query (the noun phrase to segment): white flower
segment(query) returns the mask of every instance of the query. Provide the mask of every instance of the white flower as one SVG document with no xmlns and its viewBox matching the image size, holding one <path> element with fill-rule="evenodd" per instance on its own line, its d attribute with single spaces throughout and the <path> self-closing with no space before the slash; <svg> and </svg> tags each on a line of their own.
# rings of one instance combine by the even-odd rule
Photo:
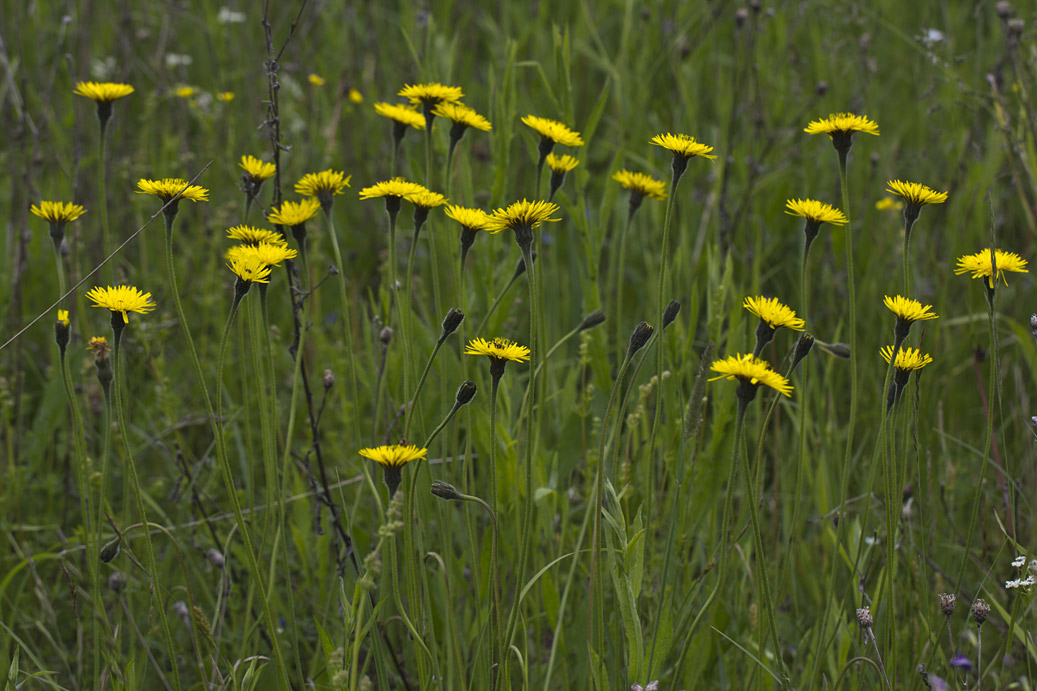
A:
<svg viewBox="0 0 1037 691">
<path fill-rule="evenodd" d="M 241 23 L 245 22 L 247 18 L 245 13 L 235 11 L 227 7 L 222 7 L 219 12 L 217 17 L 217 21 L 222 24 L 233 23 Z"/>
<path fill-rule="evenodd" d="M 1026 555 L 1020 555 L 1010 564 L 1016 568 L 1022 568 L 1026 563 Z"/>
</svg>

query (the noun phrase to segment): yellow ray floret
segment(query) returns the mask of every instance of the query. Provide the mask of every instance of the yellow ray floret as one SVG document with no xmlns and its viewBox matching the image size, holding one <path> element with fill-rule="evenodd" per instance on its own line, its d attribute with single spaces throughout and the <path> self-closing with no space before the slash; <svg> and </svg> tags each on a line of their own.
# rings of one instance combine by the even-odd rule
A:
<svg viewBox="0 0 1037 691">
<path fill-rule="evenodd" d="M 689 158 L 697 156 L 712 160 L 718 157 L 710 153 L 714 148 L 697 141 L 692 135 L 664 133 L 654 136 L 650 142 L 669 150 L 674 154 L 685 158 Z"/>
<path fill-rule="evenodd" d="M 286 241 L 281 233 L 267 229 L 258 228 L 246 225 L 241 225 L 232 227 L 227 230 L 227 238 L 240 241 L 247 244 L 253 244 L 266 243 L 278 245 L 287 245 Z"/>
<path fill-rule="evenodd" d="M 715 381 L 721 379 L 731 380 L 736 379 L 747 381 L 753 385 L 764 384 L 786 396 L 790 396 L 793 388 L 785 377 L 772 370 L 767 362 L 750 354 L 730 356 L 724 359 L 715 361 L 711 364 L 711 370 L 719 374 L 708 381 Z"/>
<path fill-rule="evenodd" d="M 270 266 L 277 266 L 286 259 L 294 259 L 297 255 L 297 251 L 289 248 L 284 244 L 275 244 L 263 242 L 253 245 L 241 245 L 230 248 L 226 253 L 225 257 L 229 261 L 254 257 L 264 264 Z"/>
<path fill-rule="evenodd" d="M 422 190 L 409 194 L 405 198 L 417 206 L 427 209 L 429 209 L 444 205 L 448 201 L 446 197 L 439 193 L 431 191 L 427 189 Z"/>
<path fill-rule="evenodd" d="M 416 129 L 424 129 L 425 125 L 425 120 L 423 115 L 413 108 L 407 105 L 393 104 L 385 102 L 379 102 L 374 104 L 374 109 L 377 114 L 384 116 L 404 125 L 412 127 Z"/>
<path fill-rule="evenodd" d="M 898 350 L 894 367 L 903 372 L 908 372 L 922 369 L 927 365 L 932 363 L 934 359 L 928 354 L 924 354 L 920 350 L 910 347 L 902 348 Z M 892 356 L 893 346 L 888 345 L 880 348 L 880 353 L 887 364 Z"/>
<path fill-rule="evenodd" d="M 441 102 L 433 110 L 434 115 L 446 118 L 461 126 L 474 128 L 484 131 L 488 131 L 492 130 L 492 126 L 489 120 L 475 111 L 474 109 L 461 103 Z"/>
<path fill-rule="evenodd" d="M 424 83 L 426 84 L 407 85 L 398 92 L 399 96 L 409 99 L 412 104 L 416 105 L 420 103 L 432 105 L 442 102 L 453 102 L 461 100 L 464 95 L 461 87 L 449 86 L 438 83 Z"/>
<path fill-rule="evenodd" d="M 836 133 L 851 134 L 855 132 L 861 132 L 878 136 L 879 132 L 878 125 L 867 117 L 844 112 L 845 113 L 831 114 L 827 117 L 810 122 L 804 131 L 809 134 L 826 133 L 830 135 Z"/>
<path fill-rule="evenodd" d="M 337 195 L 342 194 L 344 189 L 349 186 L 351 176 L 347 176 L 342 172 L 331 169 L 319 172 L 307 174 L 295 184 L 295 192 L 304 196 L 313 197 L 318 197 L 323 194 Z"/>
<path fill-rule="evenodd" d="M 828 223 L 834 225 L 842 225 L 848 222 L 844 213 L 828 204 L 811 199 L 789 199 L 786 203 L 786 214 L 803 217 L 815 223 Z"/>
<path fill-rule="evenodd" d="M 314 217 L 320 210 L 320 202 L 315 198 L 309 197 L 298 202 L 284 201 L 279 208 L 273 209 L 268 213 L 268 221 L 274 224 L 292 227 L 300 225 Z"/>
<path fill-rule="evenodd" d="M 409 444 L 397 444 L 395 445 L 386 445 L 370 448 L 363 448 L 358 451 L 361 456 L 373 460 L 384 467 L 398 468 L 412 461 L 426 458 L 427 449 Z"/>
<path fill-rule="evenodd" d="M 884 305 L 897 316 L 898 319 L 910 323 L 915 321 L 937 319 L 938 315 L 930 311 L 933 307 L 930 305 L 922 305 L 919 301 L 907 298 L 898 295 L 894 297 L 884 296 Z"/>
<path fill-rule="evenodd" d="M 59 309 L 57 315 L 57 322 L 66 327 L 70 326 L 69 315 L 69 311 Z"/>
<path fill-rule="evenodd" d="M 243 155 L 239 164 L 253 180 L 258 181 L 266 180 L 274 175 L 276 171 L 276 165 L 271 162 L 265 162 L 251 155 Z"/>
<path fill-rule="evenodd" d="M 255 256 L 233 257 L 227 265 L 236 276 L 241 280 L 250 283 L 268 283 L 271 271 L 270 266 L 265 263 Z"/>
<path fill-rule="evenodd" d="M 1028 262 L 1015 253 L 1007 252 L 996 248 L 994 263 L 992 264 L 989 250 L 985 249 L 973 254 L 963 256 L 958 259 L 957 266 L 954 270 L 955 275 L 970 273 L 972 278 L 985 278 L 988 284 L 992 289 L 997 279 L 1007 281 L 1004 276 L 1004 272 L 1028 272 L 1026 266 Z M 994 271 L 996 266 L 996 276 Z"/>
<path fill-rule="evenodd" d="M 401 177 L 396 177 L 386 181 L 379 182 L 369 187 L 364 188 L 360 190 L 359 195 L 360 199 L 365 199 L 381 197 L 393 197 L 408 198 L 412 195 L 426 191 L 428 191 L 424 186 L 417 183 L 410 182 Z"/>
<path fill-rule="evenodd" d="M 45 220 L 52 222 L 71 222 L 83 215 L 86 211 L 83 206 L 71 203 L 63 202 L 41 201 L 39 206 L 32 205 L 30 209 L 31 213 Z"/>
<path fill-rule="evenodd" d="M 651 199 L 662 200 L 667 197 L 666 183 L 642 172 L 633 172 L 625 169 L 621 169 L 612 175 L 612 179 L 617 181 L 625 189 Z"/>
<path fill-rule="evenodd" d="M 531 352 L 529 348 L 503 338 L 495 338 L 489 342 L 481 338 L 477 338 L 470 341 L 466 347 L 465 354 L 480 355 L 485 355 L 495 359 L 518 362 L 524 362 L 529 360 Z"/>
<path fill-rule="evenodd" d="M 905 182 L 898 180 L 892 180 L 887 182 L 887 191 L 903 198 L 911 204 L 918 206 L 929 204 L 933 204 L 944 203 L 948 197 L 948 192 L 938 192 L 931 188 L 922 184 L 913 182 Z"/>
<path fill-rule="evenodd" d="M 549 168 L 555 173 L 559 173 L 564 174 L 574 169 L 578 165 L 579 161 L 575 157 L 566 154 L 561 156 L 551 153 L 546 156 L 546 162 Z"/>
<path fill-rule="evenodd" d="M 524 199 L 513 203 L 505 208 L 499 208 L 492 213 L 487 231 L 495 233 L 508 229 L 514 229 L 522 227 L 536 228 L 543 222 L 553 222 L 561 220 L 550 216 L 558 211 L 558 205 L 545 201 L 529 201 Z"/>
<path fill-rule="evenodd" d="M 755 297 L 746 297 L 743 303 L 743 307 L 766 323 L 773 329 L 781 327 L 803 331 L 806 321 L 797 317 L 795 311 L 782 303 L 776 298 L 768 298 L 761 296 Z"/>
<path fill-rule="evenodd" d="M 522 122 L 537 132 L 543 138 L 562 145 L 572 147 L 579 147 L 585 145 L 579 133 L 572 130 L 562 123 L 553 120 L 532 115 L 526 115 L 521 118 Z"/>
<path fill-rule="evenodd" d="M 155 310 L 155 304 L 150 293 L 146 293 L 135 287 L 125 285 L 114 287 L 95 287 L 86 293 L 86 297 L 95 303 L 92 307 L 100 307 L 115 312 L 121 313 L 124 323 L 128 323 L 128 312 L 133 312 L 144 314 Z"/>
<path fill-rule="evenodd" d="M 179 178 L 169 178 L 154 180 L 141 178 L 138 182 L 136 193 L 154 195 L 164 202 L 168 202 L 182 192 L 180 199 L 186 199 L 193 202 L 208 201 L 209 190 L 203 187 L 195 185 L 188 185 L 186 180 Z"/>
<path fill-rule="evenodd" d="M 445 212 L 447 216 L 461 224 L 462 226 L 471 230 L 486 230 L 490 222 L 490 216 L 484 210 L 464 207 L 455 205 L 447 205 Z"/>
<path fill-rule="evenodd" d="M 124 97 L 134 92 L 134 87 L 128 84 L 114 83 L 100 83 L 99 82 L 78 82 L 74 90 L 75 94 L 87 97 L 95 101 L 107 103 Z"/>
</svg>

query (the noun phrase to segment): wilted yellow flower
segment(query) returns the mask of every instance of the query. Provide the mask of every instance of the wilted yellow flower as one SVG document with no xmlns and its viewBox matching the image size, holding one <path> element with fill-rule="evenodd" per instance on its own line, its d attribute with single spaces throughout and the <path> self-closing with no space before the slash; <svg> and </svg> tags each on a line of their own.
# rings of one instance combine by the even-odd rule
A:
<svg viewBox="0 0 1037 691">
<path fill-rule="evenodd" d="M 708 381 L 715 381 L 721 379 L 731 380 L 736 379 L 747 382 L 755 387 L 762 383 L 786 396 L 790 396 L 793 388 L 785 377 L 771 369 L 767 362 L 758 358 L 751 354 L 730 356 L 724 359 L 715 361 L 711 364 L 711 370 L 719 374 Z"/>
<path fill-rule="evenodd" d="M 154 310 L 156 306 L 150 293 L 146 293 L 135 287 L 127 286 L 118 286 L 116 287 L 95 287 L 86 293 L 86 297 L 95 303 L 92 307 L 99 307 L 107 309 L 114 313 L 121 313 L 124 323 L 128 323 L 128 312 L 133 312 L 145 314 Z"/>
</svg>

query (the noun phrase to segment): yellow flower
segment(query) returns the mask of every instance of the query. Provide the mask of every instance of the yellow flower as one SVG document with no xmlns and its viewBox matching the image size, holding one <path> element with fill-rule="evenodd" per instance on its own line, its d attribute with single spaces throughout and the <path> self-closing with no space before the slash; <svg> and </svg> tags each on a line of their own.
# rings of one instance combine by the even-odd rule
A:
<svg viewBox="0 0 1037 691">
<path fill-rule="evenodd" d="M 842 225 L 848 222 L 844 213 L 828 204 L 811 199 L 789 199 L 786 203 L 786 214 L 803 217 L 814 223 L 828 223 L 834 225 Z"/>
<path fill-rule="evenodd" d="M 245 260 L 254 257 L 267 266 L 277 266 L 286 259 L 294 259 L 297 255 L 297 251 L 289 248 L 284 243 L 272 243 L 262 242 L 257 244 L 240 245 L 230 248 L 226 253 L 225 257 L 228 261 Z"/>
<path fill-rule="evenodd" d="M 456 126 L 470 127 L 484 131 L 490 131 L 492 127 L 491 123 L 483 116 L 470 107 L 460 103 L 442 102 L 437 104 L 433 110 L 434 115 L 446 118 L 454 122 Z"/>
<path fill-rule="evenodd" d="M 612 175 L 612 179 L 618 182 L 624 188 L 637 195 L 663 201 L 667 196 L 666 183 L 655 179 L 651 176 L 640 172 L 633 172 L 622 168 Z"/>
<path fill-rule="evenodd" d="M 1004 280 L 1007 286 L 1007 281 L 1004 276 L 1004 272 L 1028 272 L 1026 266 L 1028 262 L 1015 253 L 1005 252 L 996 248 L 994 262 L 992 266 L 989 249 L 984 249 L 974 254 L 961 256 L 958 260 L 957 265 L 954 271 L 955 275 L 970 273 L 972 278 L 985 278 L 988 285 L 992 290 L 996 280 Z M 996 266 L 996 277 L 994 272 Z"/>
<path fill-rule="evenodd" d="M 361 189 L 359 193 L 359 199 L 367 199 L 379 197 L 389 197 L 408 198 L 412 195 L 423 192 L 428 191 L 425 187 L 417 183 L 410 182 L 401 177 L 396 177 L 387 181 L 379 182 L 372 186 Z"/>
<path fill-rule="evenodd" d="M 421 207 L 425 209 L 429 209 L 441 206 L 448 201 L 446 197 L 441 194 L 425 189 L 409 194 L 406 199 L 417 206 Z"/>
<path fill-rule="evenodd" d="M 424 116 L 415 109 L 409 106 L 389 103 L 385 102 L 379 102 L 374 104 L 375 113 L 391 119 L 395 122 L 405 126 L 409 126 L 420 130 L 425 128 L 425 121 Z"/>
<path fill-rule="evenodd" d="M 470 341 L 465 350 L 465 354 L 480 355 L 486 355 L 498 361 L 505 361 L 524 362 L 529 360 L 531 352 L 529 348 L 503 338 L 494 338 L 491 342 L 481 338 L 477 338 Z"/>
<path fill-rule="evenodd" d="M 898 349 L 894 367 L 901 372 L 907 372 L 919 370 L 932 363 L 934 359 L 928 354 L 923 354 L 920 350 L 909 347 Z M 880 348 L 880 353 L 887 364 L 892 356 L 893 346 L 888 345 Z"/>
<path fill-rule="evenodd" d="M 350 88 L 347 96 L 350 101 L 355 104 L 359 104 L 363 102 L 363 97 L 360 91 L 355 88 Z"/>
<path fill-rule="evenodd" d="M 208 189 L 195 185 L 190 185 L 184 180 L 180 178 L 167 178 L 158 180 L 142 179 L 138 181 L 136 193 L 154 195 L 164 202 L 168 202 L 182 192 L 180 199 L 186 199 L 193 202 L 202 201 L 208 201 Z"/>
<path fill-rule="evenodd" d="M 269 283 L 270 267 L 255 256 L 249 256 L 245 257 L 238 257 L 232 258 L 227 266 L 243 283 Z"/>
<path fill-rule="evenodd" d="M 265 162 L 256 157 L 249 155 L 243 155 L 239 164 L 254 181 L 257 182 L 271 178 L 276 173 L 276 165 L 271 162 Z"/>
<path fill-rule="evenodd" d="M 721 379 L 731 380 L 736 379 L 747 382 L 754 386 L 764 384 L 786 396 L 790 396 L 793 388 L 785 377 L 772 370 L 767 362 L 750 354 L 730 356 L 722 360 L 714 361 L 711 365 L 711 370 L 718 373 L 718 376 L 710 378 L 709 381 L 715 381 Z"/>
<path fill-rule="evenodd" d="M 876 209 L 881 211 L 886 210 L 899 210 L 905 207 L 902 201 L 891 199 L 893 198 L 885 197 L 876 202 L 875 207 Z"/>
<path fill-rule="evenodd" d="M 69 317 L 69 311 L 59 309 L 57 315 L 57 322 L 63 326 L 67 328 L 70 324 Z"/>
<path fill-rule="evenodd" d="M 892 180 L 887 182 L 887 191 L 903 198 L 907 202 L 908 210 L 917 215 L 918 210 L 922 205 L 944 203 L 948 197 L 948 192 L 938 192 L 920 183 L 908 182 L 903 182 L 899 180 Z"/>
<path fill-rule="evenodd" d="M 575 157 L 568 155 L 559 156 L 553 153 L 547 155 L 546 159 L 546 163 L 554 173 L 564 174 L 574 169 L 578 165 L 579 161 Z"/>
<path fill-rule="evenodd" d="M 240 241 L 247 244 L 256 244 L 265 243 L 279 245 L 286 245 L 287 243 L 282 234 L 271 230 L 258 228 L 246 225 L 240 225 L 229 228 L 227 232 L 227 238 Z"/>
<path fill-rule="evenodd" d="M 100 103 L 108 103 L 124 97 L 134 92 L 134 87 L 127 84 L 115 83 L 78 82 L 74 90 L 74 94 L 84 96 Z"/>
<path fill-rule="evenodd" d="M 192 97 L 196 94 L 196 90 L 193 86 L 183 85 L 176 88 L 174 92 L 177 97 L 184 99 L 188 99 Z"/>
<path fill-rule="evenodd" d="M 320 211 L 320 202 L 314 198 L 307 198 L 298 202 L 284 201 L 279 208 L 271 209 L 267 218 L 270 223 L 292 227 L 300 225 L 313 218 Z"/>
<path fill-rule="evenodd" d="M 898 319 L 908 323 L 923 320 L 937 319 L 939 316 L 931 312 L 932 305 L 922 305 L 919 301 L 907 298 L 898 295 L 894 297 L 884 296 L 884 304 Z"/>
<path fill-rule="evenodd" d="M 120 286 L 116 287 L 95 287 L 86 293 L 86 297 L 96 303 L 92 306 L 108 309 L 113 313 L 121 313 L 124 323 L 128 323 L 128 312 L 133 312 L 145 314 L 154 310 L 156 306 L 150 293 L 145 293 L 135 287 L 127 286 Z"/>
<path fill-rule="evenodd" d="M 226 91 L 217 93 L 216 97 L 218 101 L 225 102 L 230 102 L 234 100 L 235 96 L 234 92 Z"/>
<path fill-rule="evenodd" d="M 651 143 L 670 150 L 674 155 L 687 159 L 697 156 L 712 160 L 718 157 L 710 153 L 714 148 L 697 141 L 694 137 L 683 134 L 662 133 L 655 136 L 651 139 Z"/>
<path fill-rule="evenodd" d="M 307 78 L 310 84 L 318 87 L 323 86 L 326 82 L 326 80 L 320 76 L 314 73 L 310 73 Z"/>
<path fill-rule="evenodd" d="M 490 221 L 490 215 L 481 209 L 470 208 L 454 205 L 447 205 L 445 212 L 448 217 L 458 222 L 461 226 L 470 230 L 485 230 L 489 227 Z"/>
<path fill-rule="evenodd" d="M 428 83 L 424 84 L 407 85 L 399 91 L 398 95 L 408 99 L 413 105 L 422 104 L 428 107 L 432 107 L 441 102 L 455 102 L 461 100 L 464 95 L 460 87 L 443 85 L 439 83 Z"/>
<path fill-rule="evenodd" d="M 743 307 L 766 323 L 772 330 L 781 327 L 802 331 L 805 325 L 805 320 L 796 317 L 796 312 L 782 303 L 776 298 L 759 297 L 746 297 L 743 303 Z"/>
<path fill-rule="evenodd" d="M 101 360 L 107 357 L 107 353 L 109 352 L 109 345 L 105 337 L 94 336 L 90 338 L 86 349 L 94 355 L 96 359 Z"/>
<path fill-rule="evenodd" d="M 560 209 L 556 204 L 545 201 L 537 201 L 531 202 L 524 199 L 513 203 L 505 208 L 499 208 L 490 215 L 489 226 L 485 229 L 492 233 L 497 233 L 507 229 L 535 229 L 543 222 L 552 222 L 561 220 L 550 217 Z"/>
<path fill-rule="evenodd" d="M 828 118 L 823 118 L 810 122 L 804 131 L 809 134 L 826 133 L 831 136 L 837 134 L 849 135 L 857 132 L 861 132 L 877 136 L 880 134 L 877 124 L 866 116 L 860 116 L 850 113 L 829 114 Z"/>
<path fill-rule="evenodd" d="M 31 213 L 39 217 L 52 223 L 65 223 L 73 221 L 83 215 L 86 211 L 83 206 L 71 203 L 63 202 L 41 201 L 39 206 L 32 205 L 30 209 Z"/>
<path fill-rule="evenodd" d="M 345 176 L 344 173 L 331 169 L 320 172 L 306 174 L 295 186 L 295 192 L 305 196 L 318 198 L 322 206 L 330 205 L 332 196 L 342 194 L 344 189 L 349 186 L 350 176 Z"/>
<path fill-rule="evenodd" d="M 553 120 L 532 115 L 526 115 L 521 118 L 522 122 L 537 132 L 543 140 L 571 147 L 582 147 L 584 143 L 579 133 L 572 130 L 562 123 Z"/>
<path fill-rule="evenodd" d="M 426 458 L 427 449 L 409 444 L 396 444 L 394 445 L 386 445 L 370 448 L 363 448 L 358 451 L 361 456 L 373 460 L 384 467 L 399 468 L 412 461 Z"/>
</svg>

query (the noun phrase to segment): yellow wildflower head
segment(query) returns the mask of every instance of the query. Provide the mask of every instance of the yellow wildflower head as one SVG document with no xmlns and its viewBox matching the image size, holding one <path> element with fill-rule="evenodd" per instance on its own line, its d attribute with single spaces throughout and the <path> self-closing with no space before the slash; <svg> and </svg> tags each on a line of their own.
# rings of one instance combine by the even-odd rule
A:
<svg viewBox="0 0 1037 691">
<path fill-rule="evenodd" d="M 401 177 L 395 177 L 389 180 L 380 182 L 360 190 L 359 195 L 360 199 L 384 198 L 386 209 L 390 216 L 393 223 L 401 207 L 402 199 L 428 191 L 424 186 L 417 183 L 410 182 Z"/>
<path fill-rule="evenodd" d="M 33 204 L 30 208 L 31 213 L 49 222 L 50 226 L 50 233 L 52 240 L 60 245 L 64 237 L 66 224 L 77 219 L 87 211 L 83 206 L 67 202 L 40 201 L 39 206 Z"/>
<path fill-rule="evenodd" d="M 755 297 L 745 297 L 743 307 L 756 316 L 772 330 L 783 327 L 799 331 L 804 329 L 805 321 L 797 317 L 795 311 L 782 303 L 776 298 L 768 298 L 761 296 Z"/>
<path fill-rule="evenodd" d="M 489 120 L 470 107 L 461 103 L 441 102 L 434 107 L 433 114 L 451 120 L 453 124 L 450 137 L 459 139 L 469 127 L 483 131 L 490 131 L 492 126 Z"/>
<path fill-rule="evenodd" d="M 424 188 L 420 190 L 407 195 L 405 198 L 416 206 L 426 209 L 429 209 L 444 205 L 449 200 L 443 195 Z"/>
<path fill-rule="evenodd" d="M 464 95 L 461 87 L 449 86 L 438 83 L 425 83 L 423 84 L 407 85 L 398 92 L 399 96 L 406 98 L 414 105 L 422 104 L 426 109 L 426 113 L 431 113 L 432 109 L 439 103 L 460 101 Z"/>
<path fill-rule="evenodd" d="M 955 275 L 970 273 L 972 278 L 984 278 L 989 290 L 993 290 L 998 280 L 1004 280 L 1007 286 L 1007 281 L 1004 276 L 1005 272 L 1028 272 L 1026 266 L 1028 262 L 1015 253 L 1007 252 L 1000 249 L 995 249 L 993 262 L 988 248 L 976 253 L 960 257 L 954 270 Z"/>
<path fill-rule="evenodd" d="M 221 102 L 228 103 L 234 100 L 235 96 L 234 92 L 228 91 L 224 91 L 222 92 L 218 92 L 216 95 L 217 100 Z"/>
<path fill-rule="evenodd" d="M 240 241 L 246 244 L 255 244 L 264 243 L 286 245 L 286 241 L 284 237 L 281 233 L 267 229 L 258 228 L 246 225 L 239 225 L 227 229 L 227 238 Z"/>
<path fill-rule="evenodd" d="M 899 210 L 904 208 L 904 202 L 899 200 L 895 200 L 889 197 L 884 197 L 875 203 L 875 208 L 880 211 L 891 210 Z"/>
<path fill-rule="evenodd" d="M 425 123 L 424 116 L 414 108 L 406 105 L 394 104 L 383 102 L 374 103 L 374 109 L 376 113 L 390 119 L 394 122 L 394 129 L 399 128 L 400 135 L 396 138 L 401 138 L 406 131 L 407 126 L 420 130 L 424 129 Z"/>
<path fill-rule="evenodd" d="M 574 169 L 579 163 L 578 159 L 570 155 L 563 155 L 559 156 L 552 153 L 546 157 L 546 162 L 549 168 L 555 173 L 564 174 Z"/>
<path fill-rule="evenodd" d="M 313 218 L 320 210 L 320 203 L 316 198 L 308 197 L 297 202 L 285 201 L 279 207 L 271 209 L 267 217 L 270 223 L 291 227 L 301 226 L 307 221 Z"/>
<path fill-rule="evenodd" d="M 350 88 L 347 93 L 347 97 L 351 103 L 356 104 L 362 103 L 364 99 L 363 96 L 359 90 L 355 88 Z"/>
<path fill-rule="evenodd" d="M 272 162 L 266 162 L 254 156 L 248 155 L 243 155 L 239 164 L 240 167 L 245 170 L 245 174 L 251 178 L 254 182 L 258 183 L 270 178 L 276 173 L 276 165 Z"/>
<path fill-rule="evenodd" d="M 912 182 L 903 182 L 899 180 L 892 180 L 887 182 L 887 191 L 903 198 L 906 202 L 905 217 L 909 222 L 913 222 L 918 217 L 921 206 L 928 204 L 937 204 L 944 203 L 948 197 L 948 192 L 938 192 L 928 186 Z"/>
<path fill-rule="evenodd" d="M 254 253 L 240 252 L 232 257 L 228 251 L 228 266 L 235 275 L 242 281 L 248 283 L 268 283 L 271 270 L 269 265 L 263 261 Z M 242 246 L 242 251 L 248 248 Z"/>
<path fill-rule="evenodd" d="M 898 370 L 905 372 L 917 371 L 932 363 L 934 359 L 928 354 L 923 353 L 919 349 L 908 347 L 898 349 L 894 366 Z M 893 346 L 888 345 L 881 348 L 880 352 L 884 360 L 888 363 L 892 356 Z"/>
<path fill-rule="evenodd" d="M 693 136 L 682 134 L 661 133 L 651 138 L 651 143 L 667 149 L 676 156 L 686 159 L 697 156 L 713 160 L 718 156 L 709 154 L 714 148 L 697 141 Z"/>
<path fill-rule="evenodd" d="M 545 201 L 529 201 L 525 199 L 517 201 L 504 208 L 499 208 L 492 213 L 487 230 L 493 234 L 508 229 L 517 231 L 523 229 L 531 230 L 536 228 L 543 222 L 554 222 L 560 219 L 550 217 L 557 212 L 559 207 L 555 204 Z"/>
<path fill-rule="evenodd" d="M 113 112 L 113 102 L 132 93 L 134 89 L 131 85 L 118 83 L 96 82 L 77 82 L 74 93 L 91 99 L 97 103 L 97 115 L 102 133 L 104 132 Z"/>
<path fill-rule="evenodd" d="M 402 479 L 401 470 L 404 465 L 413 461 L 425 459 L 427 455 L 427 449 L 402 442 L 400 444 L 380 446 L 360 449 L 358 453 L 362 456 L 376 462 L 383 468 L 384 480 L 388 488 L 390 499 L 394 496 Z"/>
<path fill-rule="evenodd" d="M 70 324 L 69 317 L 69 311 L 59 309 L 57 313 L 57 323 L 61 324 L 67 328 Z"/>
<path fill-rule="evenodd" d="M 546 118 L 530 115 L 521 117 L 521 122 L 533 129 L 541 136 L 541 144 L 542 158 L 550 152 L 550 147 L 544 152 L 544 141 L 549 142 L 552 146 L 556 143 L 571 147 L 582 147 L 584 143 L 579 132 L 574 131 L 562 123 Z"/>
<path fill-rule="evenodd" d="M 166 204 L 165 214 L 169 223 L 177 214 L 180 200 L 185 199 L 193 202 L 208 201 L 208 189 L 195 185 L 188 185 L 187 181 L 180 178 L 169 178 L 154 180 L 143 178 L 138 181 L 136 193 L 154 195 Z"/>
<path fill-rule="evenodd" d="M 786 214 L 803 217 L 809 222 L 817 224 L 828 223 L 834 225 L 845 225 L 848 221 L 843 212 L 826 203 L 810 199 L 789 199 L 786 203 Z"/>
<path fill-rule="evenodd" d="M 445 212 L 448 217 L 456 221 L 463 227 L 475 231 L 488 229 L 490 222 L 490 215 L 481 209 L 469 208 L 451 204 L 446 206 Z"/>
<path fill-rule="evenodd" d="M 289 248 L 284 243 L 270 243 L 262 242 L 257 244 L 240 245 L 232 247 L 227 251 L 225 256 L 228 261 L 242 260 L 254 257 L 267 266 L 275 267 L 287 259 L 294 259 L 297 255 L 297 251 Z"/>
<path fill-rule="evenodd" d="M 314 73 L 310 73 L 307 78 L 308 81 L 311 85 L 319 87 L 324 85 L 327 81 L 322 77 Z"/>
<path fill-rule="evenodd" d="M 878 125 L 867 117 L 843 112 L 845 113 L 831 114 L 827 117 L 810 122 L 804 131 L 809 134 L 825 133 L 829 135 L 834 148 L 844 157 L 852 145 L 852 135 L 857 132 L 861 132 L 877 136 L 880 135 Z"/>
<path fill-rule="evenodd" d="M 176 96 L 183 99 L 187 99 L 191 98 L 196 95 L 197 91 L 194 87 L 187 85 L 182 85 L 173 90 Z"/>
<path fill-rule="evenodd" d="M 897 295 L 894 297 L 884 296 L 884 304 L 896 317 L 896 323 L 894 329 L 895 339 L 899 343 L 908 335 L 912 322 L 935 319 L 939 317 L 931 311 L 932 305 L 923 305 L 916 300 Z"/>
<path fill-rule="evenodd" d="M 721 360 L 714 361 L 709 368 L 719 375 L 708 380 L 715 381 L 721 379 L 733 380 L 737 379 L 739 382 L 738 397 L 743 404 L 748 404 L 755 396 L 757 387 L 762 384 L 767 386 L 787 397 L 791 396 L 793 388 L 785 377 L 771 369 L 768 363 L 751 354 L 729 356 Z"/>
<path fill-rule="evenodd" d="M 155 304 L 150 293 L 146 293 L 135 287 L 122 285 L 115 287 L 95 287 L 86 293 L 86 297 L 94 302 L 93 307 L 98 307 L 110 310 L 113 316 L 112 323 L 114 328 L 118 322 L 114 315 L 121 315 L 123 324 L 128 323 L 128 313 L 133 312 L 145 314 L 155 310 Z"/>
<path fill-rule="evenodd" d="M 639 206 L 644 197 L 661 201 L 667 197 L 666 185 L 664 181 L 658 180 L 647 174 L 639 172 L 635 172 L 624 169 L 620 169 L 612 175 L 612 179 L 616 181 L 625 189 L 631 191 L 631 205 L 634 205 L 634 198 L 638 199 L 636 206 Z"/>
<path fill-rule="evenodd" d="M 306 174 L 295 186 L 296 193 L 306 196 L 317 198 L 322 208 L 327 209 L 332 205 L 333 196 L 342 194 L 344 189 L 349 186 L 350 176 L 346 176 L 341 172 L 331 169 L 320 172 Z"/>
<path fill-rule="evenodd" d="M 489 356 L 490 360 L 490 372 L 495 384 L 503 374 L 508 362 L 528 362 L 531 352 L 529 348 L 503 338 L 495 338 L 490 341 L 480 338 L 470 340 L 465 349 L 464 354 Z"/>
</svg>

